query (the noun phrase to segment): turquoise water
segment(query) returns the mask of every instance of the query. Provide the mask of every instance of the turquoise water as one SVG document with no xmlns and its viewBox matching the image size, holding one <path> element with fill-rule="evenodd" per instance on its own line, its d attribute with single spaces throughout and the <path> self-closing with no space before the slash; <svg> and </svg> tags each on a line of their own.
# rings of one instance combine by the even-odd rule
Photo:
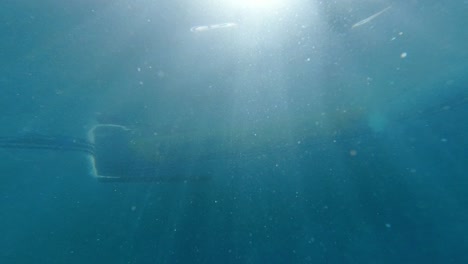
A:
<svg viewBox="0 0 468 264">
<path fill-rule="evenodd" d="M 467 1 L 280 1 L 249 3 L 240 1 L 49 1 L 3 1 L 0 5 L 1 116 L 0 145 L 0 263 L 467 263 L 468 210 L 467 177 L 468 54 Z"/>
</svg>

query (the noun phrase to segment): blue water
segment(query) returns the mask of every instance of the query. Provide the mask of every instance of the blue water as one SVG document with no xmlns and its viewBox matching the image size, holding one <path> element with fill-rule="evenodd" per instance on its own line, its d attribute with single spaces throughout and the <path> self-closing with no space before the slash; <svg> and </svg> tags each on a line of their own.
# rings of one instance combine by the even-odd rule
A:
<svg viewBox="0 0 468 264">
<path fill-rule="evenodd" d="M 43 142 L 57 140 L 53 149 L 30 147 L 31 141 L 0 150 L 0 263 L 380 263 L 468 263 L 468 193 L 468 139 L 468 96 L 467 1 L 278 1 L 277 6 L 242 6 L 242 1 L 89 1 L 1 1 L 0 6 L 0 96 L 1 122 L 0 136 L 23 140 L 29 135 L 44 135 Z M 160 178 L 152 181 L 99 181 L 98 172 L 131 178 L 142 173 Z M 74 143 L 95 141 L 96 157 L 87 152 L 70 148 Z M 93 137 L 89 133 L 97 123 L 122 126 L 99 128 Z M 387 10 L 360 26 L 352 26 L 390 6 Z"/>
</svg>

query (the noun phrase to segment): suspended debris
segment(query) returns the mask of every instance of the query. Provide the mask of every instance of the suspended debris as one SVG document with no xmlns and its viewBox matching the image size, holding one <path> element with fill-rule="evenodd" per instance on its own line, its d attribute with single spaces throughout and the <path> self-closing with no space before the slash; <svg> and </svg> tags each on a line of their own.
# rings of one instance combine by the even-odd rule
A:
<svg viewBox="0 0 468 264">
<path fill-rule="evenodd" d="M 235 23 L 221 23 L 219 24 L 208 25 L 196 26 L 193 27 L 189 30 L 192 32 L 198 33 L 203 32 L 214 30 L 230 28 L 236 27 L 238 25 Z"/>
<path fill-rule="evenodd" d="M 363 25 L 369 22 L 379 16 L 385 12 L 392 7 L 390 6 L 389 6 L 384 9 L 358 22 L 353 25 L 352 24 L 352 28 L 355 28 Z"/>
</svg>

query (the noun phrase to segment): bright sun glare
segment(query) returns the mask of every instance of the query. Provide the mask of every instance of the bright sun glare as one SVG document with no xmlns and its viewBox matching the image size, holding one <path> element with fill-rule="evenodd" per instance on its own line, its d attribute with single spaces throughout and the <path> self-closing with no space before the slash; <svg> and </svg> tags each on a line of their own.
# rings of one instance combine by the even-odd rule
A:
<svg viewBox="0 0 468 264">
<path fill-rule="evenodd" d="M 281 5 L 285 3 L 286 0 L 227 0 L 228 4 L 233 7 L 241 8 L 256 9 L 275 9 L 281 7 Z"/>
</svg>

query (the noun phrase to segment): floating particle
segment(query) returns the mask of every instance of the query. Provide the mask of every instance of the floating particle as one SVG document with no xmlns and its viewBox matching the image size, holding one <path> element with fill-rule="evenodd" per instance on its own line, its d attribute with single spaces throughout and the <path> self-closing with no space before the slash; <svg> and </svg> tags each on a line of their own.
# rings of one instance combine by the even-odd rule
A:
<svg viewBox="0 0 468 264">
<path fill-rule="evenodd" d="M 238 25 L 235 23 L 221 23 L 219 24 L 205 25 L 199 26 L 195 26 L 191 28 L 190 29 L 191 32 L 195 32 L 196 33 L 210 31 L 210 30 L 223 29 L 236 27 Z"/>
<path fill-rule="evenodd" d="M 158 70 L 156 75 L 157 75 L 158 78 L 163 78 L 167 75 L 166 74 L 164 71 L 160 70 Z"/>
<path fill-rule="evenodd" d="M 403 52 L 403 54 L 402 52 L 400 56 L 402 59 L 407 57 L 407 53 L 406 52 Z"/>
</svg>

